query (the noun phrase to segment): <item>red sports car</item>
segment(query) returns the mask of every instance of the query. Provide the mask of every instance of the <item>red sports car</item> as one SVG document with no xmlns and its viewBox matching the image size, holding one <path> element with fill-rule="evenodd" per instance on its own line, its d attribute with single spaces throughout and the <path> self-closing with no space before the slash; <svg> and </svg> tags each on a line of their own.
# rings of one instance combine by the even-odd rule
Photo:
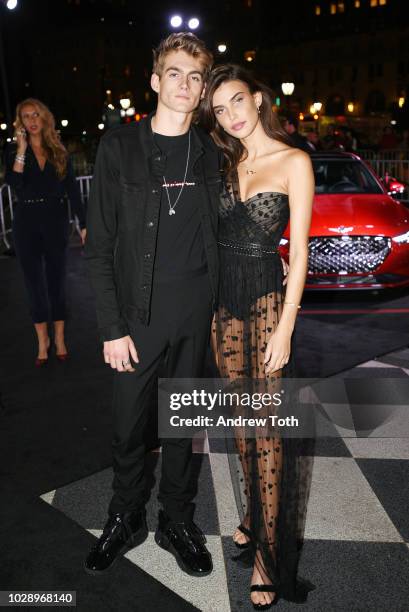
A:
<svg viewBox="0 0 409 612">
<path fill-rule="evenodd" d="M 409 210 L 389 195 L 372 169 L 356 155 L 351 153 L 316 153 L 311 154 L 316 184 L 309 244 L 309 262 L 306 289 L 374 289 L 409 286 Z M 280 245 L 282 254 L 287 260 L 290 233 L 288 225 Z"/>
</svg>

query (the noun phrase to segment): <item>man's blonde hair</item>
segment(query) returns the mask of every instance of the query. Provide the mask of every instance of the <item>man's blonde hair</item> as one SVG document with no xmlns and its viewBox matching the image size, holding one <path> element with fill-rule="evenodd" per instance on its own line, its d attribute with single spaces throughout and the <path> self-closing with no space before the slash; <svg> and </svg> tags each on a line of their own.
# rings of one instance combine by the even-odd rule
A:
<svg viewBox="0 0 409 612">
<path fill-rule="evenodd" d="M 213 55 L 206 47 L 205 43 L 191 32 L 181 32 L 179 33 L 173 33 L 165 39 L 161 41 L 157 48 L 153 49 L 153 72 L 160 77 L 162 76 L 165 59 L 168 54 L 174 51 L 183 51 L 195 58 L 199 59 L 203 68 L 203 78 L 206 82 L 213 64 Z"/>
</svg>

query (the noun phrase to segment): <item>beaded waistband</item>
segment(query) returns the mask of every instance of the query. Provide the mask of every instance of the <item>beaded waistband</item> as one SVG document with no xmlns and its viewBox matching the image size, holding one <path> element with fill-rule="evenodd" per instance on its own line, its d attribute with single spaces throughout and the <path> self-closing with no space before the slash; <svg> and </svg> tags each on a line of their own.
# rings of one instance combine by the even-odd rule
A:
<svg viewBox="0 0 409 612">
<path fill-rule="evenodd" d="M 271 248 L 265 245 L 254 243 L 238 243 L 236 242 L 223 240 L 218 242 L 219 247 L 226 249 L 235 254 L 254 257 L 263 257 L 269 255 L 278 254 L 278 250 L 275 248 Z"/>
</svg>

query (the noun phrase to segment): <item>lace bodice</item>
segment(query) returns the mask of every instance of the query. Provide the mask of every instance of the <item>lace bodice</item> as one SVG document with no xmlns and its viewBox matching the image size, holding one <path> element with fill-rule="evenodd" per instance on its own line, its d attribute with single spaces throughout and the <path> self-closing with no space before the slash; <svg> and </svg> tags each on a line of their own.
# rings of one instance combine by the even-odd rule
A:
<svg viewBox="0 0 409 612">
<path fill-rule="evenodd" d="M 276 192 L 259 192 L 242 203 L 240 196 L 237 177 L 230 186 L 226 186 L 221 196 L 221 201 L 219 213 L 220 220 L 219 227 L 219 241 L 227 240 L 243 244 L 249 243 L 267 246 L 273 248 L 278 246 L 289 219 L 289 199 L 287 194 Z"/>
</svg>

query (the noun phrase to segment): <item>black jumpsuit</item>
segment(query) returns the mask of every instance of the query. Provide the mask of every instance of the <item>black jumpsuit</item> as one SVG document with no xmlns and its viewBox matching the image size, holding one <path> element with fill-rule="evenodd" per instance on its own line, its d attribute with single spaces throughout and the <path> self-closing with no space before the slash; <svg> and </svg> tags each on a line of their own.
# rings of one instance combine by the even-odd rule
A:
<svg viewBox="0 0 409 612">
<path fill-rule="evenodd" d="M 68 241 L 69 218 L 67 202 L 64 196 L 68 195 L 73 213 L 78 217 L 81 229 L 85 227 L 85 217 L 79 189 L 70 161 L 68 161 L 66 176 L 62 180 L 58 177 L 54 165 L 47 161 L 42 171 L 32 149 L 28 145 L 26 153 L 26 161 L 23 173 L 13 171 L 15 151 L 9 150 L 6 156 L 6 181 L 12 188 L 15 194 L 17 204 L 14 211 L 13 232 L 15 250 L 23 271 L 28 296 L 31 315 L 34 323 L 47 322 L 51 313 L 51 321 L 66 320 L 65 284 L 66 252 Z"/>
</svg>

